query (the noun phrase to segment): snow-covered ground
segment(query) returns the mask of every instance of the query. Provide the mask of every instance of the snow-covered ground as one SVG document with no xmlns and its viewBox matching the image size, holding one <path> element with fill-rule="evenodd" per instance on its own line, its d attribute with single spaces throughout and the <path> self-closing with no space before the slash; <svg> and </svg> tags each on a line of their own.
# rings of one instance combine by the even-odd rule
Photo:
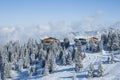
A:
<svg viewBox="0 0 120 80">
<path fill-rule="evenodd" d="M 87 56 L 83 61 L 84 68 L 83 68 L 81 72 L 77 73 L 75 73 L 74 69 L 75 65 L 73 64 L 74 65 L 60 66 L 57 65 L 56 71 L 46 76 L 43 76 L 39 74 L 36 76 L 34 76 L 28 77 L 27 72 L 27 70 L 24 70 L 20 73 L 12 73 L 17 75 L 14 76 L 17 76 L 12 79 L 15 80 L 72 80 L 73 75 L 76 74 L 77 80 L 120 80 L 120 70 L 119 72 L 120 68 L 120 54 L 114 54 L 115 62 L 112 64 L 107 62 L 107 60 L 108 56 L 109 56 L 115 52 L 110 53 L 106 51 L 103 51 L 103 53 L 86 53 L 86 57 Z M 91 63 L 94 64 L 94 68 L 96 69 L 98 68 L 98 64 L 101 60 L 102 64 L 102 65 L 104 69 L 104 75 L 105 76 L 101 77 L 88 78 L 87 73 L 89 68 L 89 64 Z M 40 73 L 39 70 L 38 72 Z"/>
</svg>

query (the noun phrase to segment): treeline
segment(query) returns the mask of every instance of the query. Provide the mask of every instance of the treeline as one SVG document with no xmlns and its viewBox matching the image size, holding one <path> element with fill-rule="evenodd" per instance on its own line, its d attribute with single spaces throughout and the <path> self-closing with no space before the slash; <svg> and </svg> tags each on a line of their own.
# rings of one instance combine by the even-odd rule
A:
<svg viewBox="0 0 120 80">
<path fill-rule="evenodd" d="M 0 78 L 3 80 L 7 79 L 5 78 L 10 78 L 14 75 L 11 75 L 11 70 L 20 71 L 22 71 L 24 69 L 28 69 L 28 76 L 33 76 L 37 74 L 41 74 L 46 75 L 56 70 L 56 65 L 70 65 L 74 63 L 75 61 L 76 65 L 75 69 L 77 72 L 81 69 L 78 68 L 82 68 L 81 60 L 85 58 L 86 55 L 84 54 L 82 54 L 81 47 L 81 43 L 80 41 L 76 50 L 75 47 L 76 46 L 70 44 L 69 40 L 66 37 L 61 45 L 61 42 L 55 42 L 47 44 L 42 43 L 41 41 L 39 42 L 35 41 L 37 40 L 29 39 L 28 42 L 22 45 L 19 41 L 13 42 L 11 41 L 6 44 L 0 48 Z M 41 73 L 39 70 L 37 69 L 41 69 Z"/>
</svg>

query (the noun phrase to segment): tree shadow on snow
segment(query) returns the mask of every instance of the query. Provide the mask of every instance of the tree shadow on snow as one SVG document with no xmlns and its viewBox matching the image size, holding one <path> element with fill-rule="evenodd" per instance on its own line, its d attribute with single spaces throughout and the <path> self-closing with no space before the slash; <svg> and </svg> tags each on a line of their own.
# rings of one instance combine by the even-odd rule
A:
<svg viewBox="0 0 120 80">
<path fill-rule="evenodd" d="M 107 61 L 103 61 L 103 64 L 113 64 L 111 63 Z M 120 61 L 116 60 L 115 59 L 113 65 L 115 63 L 116 63 L 120 62 Z"/>
<path fill-rule="evenodd" d="M 38 79 L 44 76 L 40 75 L 37 74 L 33 76 L 29 76 L 28 73 L 28 71 L 24 71 L 22 72 L 17 72 L 20 74 L 16 77 L 17 78 L 13 80 L 25 80 L 34 79 Z"/>
<path fill-rule="evenodd" d="M 83 74 L 79 74 L 81 75 L 76 75 L 76 78 L 80 79 L 81 78 L 87 78 L 87 75 Z M 72 79 L 74 77 L 72 76 L 68 76 L 66 77 L 61 77 L 59 78 L 68 79 Z"/>
<path fill-rule="evenodd" d="M 102 61 L 103 64 L 111 64 L 107 61 Z"/>
<path fill-rule="evenodd" d="M 33 76 L 27 79 L 39 79 L 43 77 L 41 74 L 41 76 L 39 75 L 37 76 Z"/>
<path fill-rule="evenodd" d="M 24 72 L 17 72 L 19 73 L 19 77 L 18 75 L 16 79 L 13 80 L 27 80 L 28 76 L 27 72 L 28 73 L 27 71 L 22 71 Z"/>
<path fill-rule="evenodd" d="M 87 75 L 83 74 L 78 75 L 76 77 L 80 79 L 81 78 L 87 78 Z"/>
<path fill-rule="evenodd" d="M 54 71 L 54 73 L 62 72 L 67 71 L 74 71 L 74 68 L 66 68 L 68 69 L 63 69 Z"/>
<path fill-rule="evenodd" d="M 66 77 L 59 77 L 65 79 L 72 78 L 74 76 L 70 76 Z"/>
</svg>

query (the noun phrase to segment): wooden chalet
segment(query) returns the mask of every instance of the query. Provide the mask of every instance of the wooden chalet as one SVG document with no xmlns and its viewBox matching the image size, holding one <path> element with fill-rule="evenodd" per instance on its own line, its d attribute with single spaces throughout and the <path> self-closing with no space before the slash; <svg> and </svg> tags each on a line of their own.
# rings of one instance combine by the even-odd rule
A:
<svg viewBox="0 0 120 80">
<path fill-rule="evenodd" d="M 98 42 L 100 40 L 96 37 L 91 37 L 90 39 L 89 37 L 89 42 L 92 42 L 90 41 L 94 42 Z"/>
<path fill-rule="evenodd" d="M 42 40 L 42 43 L 50 43 L 59 42 L 59 40 L 55 38 L 51 37 L 47 38 L 46 38 Z"/>
</svg>

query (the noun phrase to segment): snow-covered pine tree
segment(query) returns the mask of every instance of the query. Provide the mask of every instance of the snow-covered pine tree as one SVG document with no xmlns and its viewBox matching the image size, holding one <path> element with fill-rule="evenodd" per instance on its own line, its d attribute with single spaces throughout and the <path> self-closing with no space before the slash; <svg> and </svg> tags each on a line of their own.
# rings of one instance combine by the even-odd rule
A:
<svg viewBox="0 0 120 80">
<path fill-rule="evenodd" d="M 104 71 L 102 65 L 101 61 L 100 63 L 99 61 L 98 70 L 98 77 L 104 76 L 103 75 Z"/>
<path fill-rule="evenodd" d="M 98 51 L 102 53 L 103 47 L 103 42 L 104 41 L 100 40 L 98 46 Z"/>
<path fill-rule="evenodd" d="M 111 55 L 111 59 L 110 62 L 113 63 L 114 63 L 114 57 L 115 56 Z"/>
<path fill-rule="evenodd" d="M 5 78 L 11 78 L 12 76 L 10 72 L 11 69 L 12 71 L 12 64 L 10 63 L 5 63 L 4 68 L 4 72 Z"/>
<path fill-rule="evenodd" d="M 50 74 L 52 72 L 56 69 L 56 63 L 55 54 L 53 53 L 53 49 L 49 49 L 48 59 L 47 60 L 49 61 L 50 65 L 49 64 L 50 70 L 49 69 Z"/>
<path fill-rule="evenodd" d="M 108 38 L 107 47 L 109 51 L 112 51 L 112 47 L 113 41 L 112 36 L 112 32 L 109 32 L 108 34 Z"/>
<path fill-rule="evenodd" d="M 21 71 L 23 70 L 23 59 L 19 59 L 18 64 L 18 70 Z"/>
<path fill-rule="evenodd" d="M 94 78 L 94 67 L 92 63 L 91 62 L 89 68 L 88 72 L 88 76 L 92 78 L 93 76 Z"/>
<path fill-rule="evenodd" d="M 36 63 L 33 67 L 33 75 L 36 75 L 37 73 L 37 68 Z"/>
<path fill-rule="evenodd" d="M 79 56 L 79 61 L 76 61 L 75 64 L 75 70 L 76 72 L 80 72 L 82 70 L 83 66 L 83 64 L 81 58 Z"/>
<path fill-rule="evenodd" d="M 109 64 L 111 60 L 109 56 L 108 56 L 107 61 Z"/>
<path fill-rule="evenodd" d="M 30 61 L 31 59 L 30 63 L 33 64 L 35 63 L 35 54 L 33 52 L 31 55 Z"/>
<path fill-rule="evenodd" d="M 49 74 L 49 65 L 48 61 L 46 61 L 45 66 L 43 73 L 44 77 L 45 76 Z"/>
<path fill-rule="evenodd" d="M 2 68 L 1 67 L 2 70 L 0 72 L 1 76 L 1 80 L 5 80 L 6 79 L 5 76 L 5 69 L 4 71 L 5 67 L 4 69 L 5 65 L 3 62 L 2 65 L 0 65 Z"/>
<path fill-rule="evenodd" d="M 29 65 L 28 74 L 30 76 L 34 75 L 33 74 L 33 68 L 30 66 Z"/>
<path fill-rule="evenodd" d="M 44 51 L 42 47 L 38 53 L 39 55 L 40 67 L 43 68 L 45 67 L 45 63 L 47 55 L 47 51 L 45 49 Z"/>
<path fill-rule="evenodd" d="M 21 45 L 20 52 L 19 58 L 23 59 L 24 57 L 24 47 L 22 46 Z"/>
<path fill-rule="evenodd" d="M 72 57 L 72 61 L 75 62 L 77 54 L 76 51 L 75 46 L 73 46 L 73 50 Z"/>
<path fill-rule="evenodd" d="M 84 51 L 83 58 L 86 58 L 86 53 Z"/>
<path fill-rule="evenodd" d="M 1 74 L 0 79 L 3 80 L 5 79 L 4 72 L 4 67 L 3 56 L 1 55 L 3 55 L 2 51 L 3 53 L 3 48 L 0 48 L 0 76 Z"/>
<path fill-rule="evenodd" d="M 82 61 L 83 57 L 81 48 L 81 44 L 80 39 L 78 42 L 77 49 L 75 57 L 76 61 L 75 59 L 75 70 L 76 72 L 80 72 L 83 67 Z"/>
<path fill-rule="evenodd" d="M 50 48 L 52 51 L 54 56 L 57 57 L 59 55 L 58 50 L 59 46 L 58 48 L 58 43 L 57 42 L 53 42 L 50 46 L 52 48 Z"/>
<path fill-rule="evenodd" d="M 26 54 L 24 58 L 24 68 L 28 68 L 30 65 L 30 57 L 28 51 L 29 50 L 26 50 Z"/>
<path fill-rule="evenodd" d="M 103 41 L 103 45 L 106 45 L 108 41 L 108 35 L 106 31 L 105 32 L 101 34 L 101 40 Z"/>
<path fill-rule="evenodd" d="M 70 43 L 68 38 L 64 38 L 64 46 L 66 50 L 69 46 L 70 44 Z"/>
<path fill-rule="evenodd" d="M 72 53 L 68 52 L 67 59 L 67 61 L 66 61 L 68 65 L 71 65 L 73 63 L 72 60 Z"/>
<path fill-rule="evenodd" d="M 62 65 L 66 65 L 66 56 L 65 47 L 61 53 L 62 53 L 61 63 Z"/>
</svg>

